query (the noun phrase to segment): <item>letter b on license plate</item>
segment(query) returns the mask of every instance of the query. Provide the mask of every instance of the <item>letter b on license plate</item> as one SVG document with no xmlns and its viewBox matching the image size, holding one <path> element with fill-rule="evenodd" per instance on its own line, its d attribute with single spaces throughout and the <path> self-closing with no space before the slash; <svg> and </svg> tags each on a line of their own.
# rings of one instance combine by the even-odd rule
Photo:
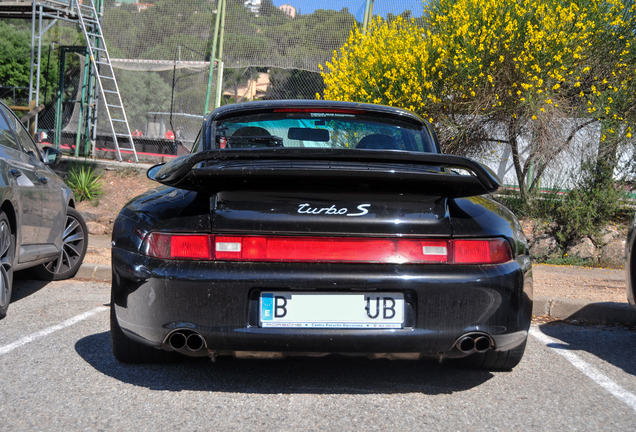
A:
<svg viewBox="0 0 636 432">
<path fill-rule="evenodd" d="M 404 320 L 404 295 L 400 293 L 341 293 L 263 292 L 260 296 L 260 326 L 265 327 L 315 328 L 367 328 L 371 329 L 394 328 L 402 328 Z"/>
</svg>

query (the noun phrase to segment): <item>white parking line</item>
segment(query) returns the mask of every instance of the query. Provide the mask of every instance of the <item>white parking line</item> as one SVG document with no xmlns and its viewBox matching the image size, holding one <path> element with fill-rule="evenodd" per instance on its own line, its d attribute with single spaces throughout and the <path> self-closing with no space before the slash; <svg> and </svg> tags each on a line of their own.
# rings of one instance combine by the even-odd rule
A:
<svg viewBox="0 0 636 432">
<path fill-rule="evenodd" d="M 10 344 L 0 347 L 0 356 L 4 355 L 17 348 L 55 332 L 71 326 L 92 316 L 100 312 L 108 310 L 107 307 L 102 306 L 89 311 L 69 319 L 59 324 L 42 330 L 24 337 Z"/>
<path fill-rule="evenodd" d="M 552 344 L 560 345 L 564 342 L 552 338 L 541 332 L 538 328 L 532 327 L 529 332 L 534 337 L 569 361 L 573 365 L 587 376 L 614 396 L 628 405 L 636 412 L 636 395 L 626 390 L 618 384 L 605 375 L 595 367 L 586 362 L 571 351 L 555 346 L 549 346 Z"/>
</svg>

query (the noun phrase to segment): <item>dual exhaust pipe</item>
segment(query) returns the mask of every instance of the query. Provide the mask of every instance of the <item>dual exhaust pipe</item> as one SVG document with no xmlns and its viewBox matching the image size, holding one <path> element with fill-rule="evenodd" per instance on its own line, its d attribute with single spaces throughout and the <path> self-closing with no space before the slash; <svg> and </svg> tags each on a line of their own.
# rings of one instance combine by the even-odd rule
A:
<svg viewBox="0 0 636 432">
<path fill-rule="evenodd" d="M 207 345 L 202 335 L 192 330 L 184 329 L 180 329 L 174 331 L 167 336 L 166 342 L 170 349 L 189 356 L 201 356 L 208 355 Z"/>
<path fill-rule="evenodd" d="M 484 353 L 495 346 L 490 336 L 485 333 L 480 333 L 476 332 L 474 333 L 469 333 L 462 336 L 456 341 L 455 346 L 459 351 L 465 354 L 471 354 L 475 352 L 480 353 Z"/>
</svg>

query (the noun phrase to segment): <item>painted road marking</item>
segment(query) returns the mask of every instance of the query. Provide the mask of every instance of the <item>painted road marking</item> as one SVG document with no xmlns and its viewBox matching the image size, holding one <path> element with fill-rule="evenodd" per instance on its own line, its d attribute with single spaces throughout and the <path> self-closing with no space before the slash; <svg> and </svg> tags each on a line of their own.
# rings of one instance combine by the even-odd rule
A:
<svg viewBox="0 0 636 432">
<path fill-rule="evenodd" d="M 636 412 L 636 395 L 626 390 L 608 377 L 595 367 L 583 360 L 571 351 L 553 345 L 563 345 L 563 342 L 552 338 L 541 332 L 538 328 L 532 327 L 529 332 L 534 337 L 569 361 L 574 366 L 599 385 L 605 389 L 614 396 L 628 405 Z"/>
<path fill-rule="evenodd" d="M 0 347 L 0 356 L 4 355 L 15 349 L 55 332 L 71 326 L 84 320 L 100 312 L 108 310 L 108 307 L 102 306 L 89 311 L 69 319 L 59 324 L 42 330 L 24 337 L 10 344 Z"/>
</svg>

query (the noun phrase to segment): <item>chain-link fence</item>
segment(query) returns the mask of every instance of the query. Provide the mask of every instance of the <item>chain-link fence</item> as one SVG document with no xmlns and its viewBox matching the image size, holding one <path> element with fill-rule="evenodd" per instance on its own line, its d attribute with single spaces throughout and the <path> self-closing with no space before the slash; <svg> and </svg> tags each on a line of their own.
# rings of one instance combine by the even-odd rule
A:
<svg viewBox="0 0 636 432">
<path fill-rule="evenodd" d="M 304 0 L 273 1 L 269 0 L 226 0 L 224 21 L 217 1 L 188 1 L 158 0 L 149 5 L 123 1 L 107 2 L 104 12 L 104 30 L 131 129 L 147 138 L 160 139 L 178 135 L 187 146 L 192 143 L 200 127 L 207 101 L 208 111 L 214 108 L 216 99 L 224 104 L 263 99 L 315 99 L 325 89 L 319 70 L 345 42 L 354 26 L 362 26 L 367 0 L 328 0 L 320 2 Z M 422 15 L 422 0 L 375 0 L 373 14 L 388 17 L 392 14 Z M 216 65 L 210 77 L 210 58 L 221 57 L 221 65 Z M 219 69 L 222 74 L 221 85 L 217 86 Z M 220 31 L 215 33 L 218 14 Z M 213 48 L 214 42 L 222 40 L 217 49 Z"/>
</svg>

